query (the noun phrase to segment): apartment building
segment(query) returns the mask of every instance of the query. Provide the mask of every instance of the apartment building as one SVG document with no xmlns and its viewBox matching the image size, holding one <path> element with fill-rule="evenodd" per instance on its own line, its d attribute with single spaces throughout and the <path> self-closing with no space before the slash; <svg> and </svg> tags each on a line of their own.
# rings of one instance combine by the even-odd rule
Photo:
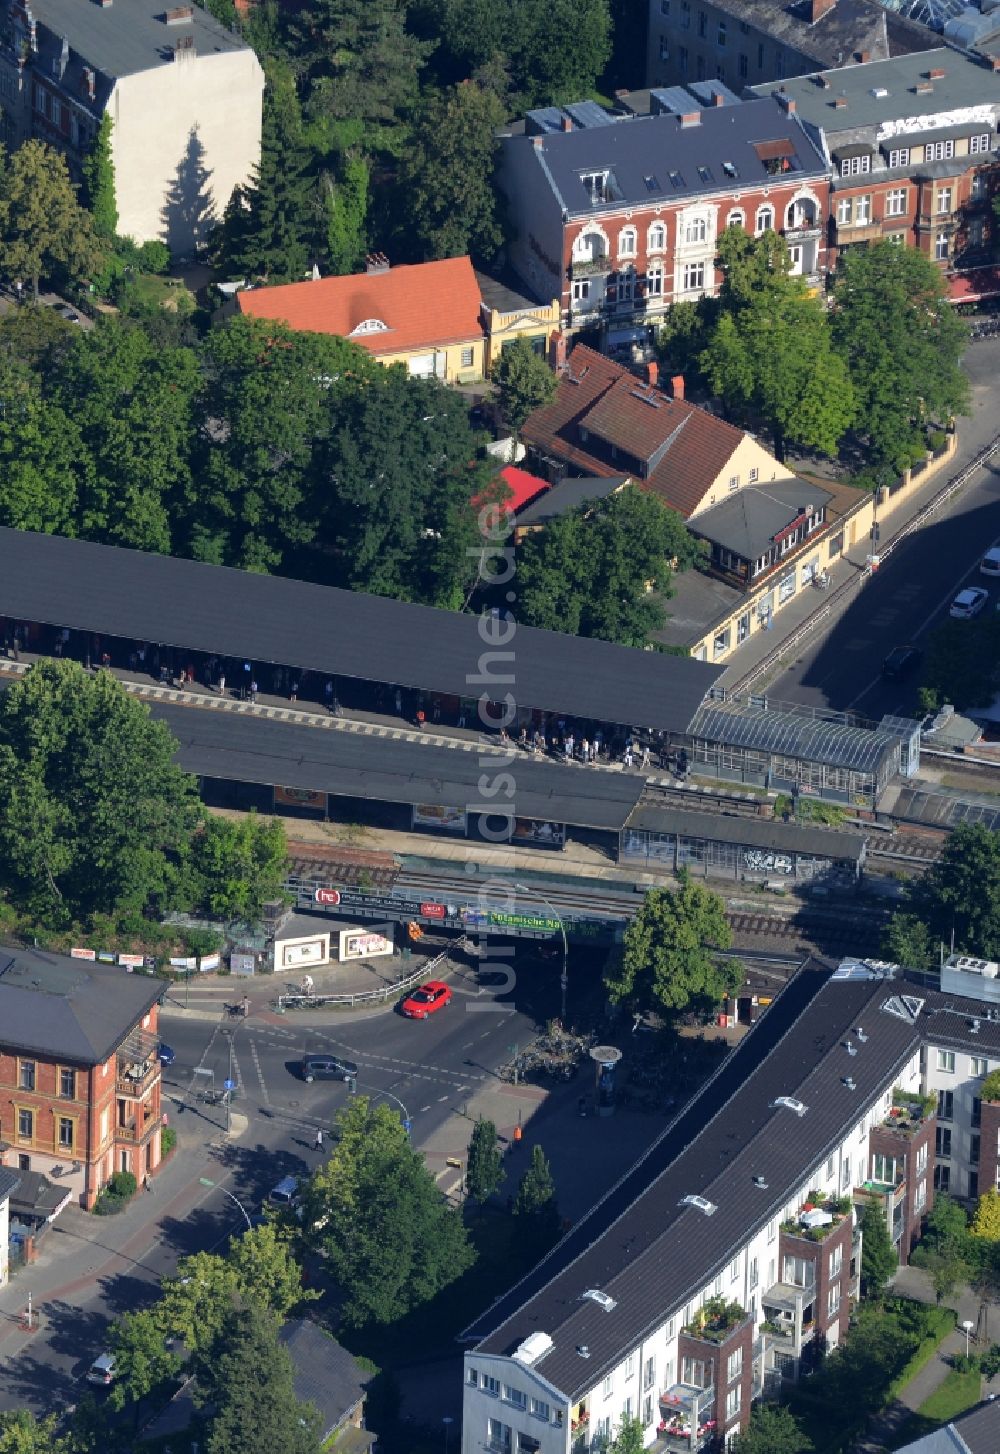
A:
<svg viewBox="0 0 1000 1454">
<path fill-rule="evenodd" d="M 690 80 L 717 80 L 735 87 L 791 77 L 826 66 L 844 66 L 930 48 L 937 42 L 933 32 L 873 0 L 800 0 L 788 5 L 779 0 L 649 0 L 647 85 L 682 84 Z"/>
<path fill-rule="evenodd" d="M 792 110 L 770 95 L 742 103 L 722 88 L 704 88 L 701 97 L 680 88 L 651 94 L 648 114 L 608 111 L 593 102 L 534 111 L 502 137 L 498 179 L 515 236 L 510 249 L 511 266 L 537 299 L 558 298 L 566 329 L 601 328 L 605 345 L 614 346 L 647 336 L 673 302 L 715 294 L 722 278 L 716 266 L 717 238 L 726 227 L 739 226 L 758 236 L 770 228 L 783 233 L 789 245 L 793 271 L 818 283 L 826 270 L 825 233 L 829 196 L 828 160 Z"/>
<path fill-rule="evenodd" d="M 103 115 L 110 115 L 120 233 L 141 242 L 162 239 L 179 257 L 191 254 L 220 219 L 235 187 L 249 182 L 259 161 L 264 73 L 252 48 L 198 5 L 165 6 L 145 0 L 0 0 L 0 100 L 3 144 L 12 149 L 34 136 L 62 150 L 76 179 Z"/>
<path fill-rule="evenodd" d="M 917 247 L 948 270 L 984 267 L 991 259 L 993 243 L 991 199 L 997 183 L 998 122 L 1000 118 L 1000 72 L 983 59 L 939 47 L 926 52 L 803 76 L 783 82 L 776 98 L 797 115 L 810 136 L 831 160 L 831 185 L 828 263 L 832 269 L 845 250 L 882 239 Z M 772 94 L 772 86 L 753 88 L 756 96 Z"/>
<path fill-rule="evenodd" d="M 857 1208 L 872 1198 L 882 1206 L 901 1262 L 909 1256 L 939 1185 L 975 1196 L 977 1087 L 985 1072 L 1000 1065 L 1000 996 L 983 1003 L 984 984 L 995 992 L 998 968 L 952 964 L 939 989 L 912 982 L 898 966 L 848 960 L 834 971 L 814 961 L 805 966 L 710 1082 L 642 1158 L 540 1264 L 466 1331 L 463 1454 L 579 1454 L 604 1447 L 626 1415 L 639 1416 L 649 1448 L 683 1451 L 730 1443 L 746 1424 L 752 1399 L 798 1375 L 821 1348 L 835 1347 L 845 1331 L 860 1267 Z M 996 1177 L 998 1137 L 991 1131 L 990 1175 Z"/>
<path fill-rule="evenodd" d="M 73 958 L 0 950 L 0 1166 L 53 1178 L 89 1208 L 114 1171 L 129 1171 L 140 1180 L 159 1166 L 161 1122 L 157 1019 L 163 981 Z"/>
</svg>

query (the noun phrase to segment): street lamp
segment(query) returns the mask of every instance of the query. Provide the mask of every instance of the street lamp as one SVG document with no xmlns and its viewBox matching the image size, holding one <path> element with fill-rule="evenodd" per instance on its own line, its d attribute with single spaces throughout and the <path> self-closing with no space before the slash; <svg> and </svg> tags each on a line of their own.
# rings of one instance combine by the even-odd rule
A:
<svg viewBox="0 0 1000 1454">
<path fill-rule="evenodd" d="M 514 887 L 528 894 L 532 894 L 543 902 L 558 923 L 562 939 L 563 951 L 562 967 L 560 979 L 561 1004 L 560 1015 L 561 1022 L 565 1028 L 567 1013 L 568 979 L 568 944 L 563 917 L 554 907 L 546 896 L 536 889 L 531 889 L 522 882 L 514 881 Z"/>
<path fill-rule="evenodd" d="M 204 1177 L 199 1177 L 199 1183 L 205 1187 L 212 1188 L 219 1190 L 235 1204 L 245 1219 L 248 1229 L 252 1229 L 253 1224 L 249 1215 L 245 1207 L 235 1195 L 227 1189 L 211 1179 Z"/>
<path fill-rule="evenodd" d="M 454 1421 L 453 1416 L 442 1416 L 442 1421 L 444 1428 L 444 1444 L 445 1454 L 448 1454 L 450 1433 L 450 1428 Z"/>
<path fill-rule="evenodd" d="M 375 1093 L 376 1098 L 382 1097 L 390 1099 L 398 1105 L 402 1113 L 403 1118 L 402 1125 L 408 1137 L 412 1128 L 412 1123 L 405 1105 L 399 1097 L 388 1091 L 383 1090 Z"/>
<path fill-rule="evenodd" d="M 972 1321 L 967 1319 L 963 1321 L 961 1325 L 965 1333 L 966 1341 L 966 1357 L 969 1358 L 970 1346 L 970 1335 L 974 1325 Z"/>
</svg>

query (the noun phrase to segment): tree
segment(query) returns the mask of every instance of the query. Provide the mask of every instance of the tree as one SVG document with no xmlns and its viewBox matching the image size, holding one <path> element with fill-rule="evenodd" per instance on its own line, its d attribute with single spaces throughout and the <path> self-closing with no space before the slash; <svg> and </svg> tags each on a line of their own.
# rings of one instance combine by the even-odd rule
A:
<svg viewBox="0 0 1000 1454">
<path fill-rule="evenodd" d="M 432 99 L 425 110 L 408 153 L 403 188 L 408 201 L 407 221 L 427 258 L 447 258 L 471 253 L 477 260 L 490 261 L 505 241 L 493 176 L 499 148 L 497 132 L 505 120 L 504 109 L 495 93 L 471 81 L 467 81 Z"/>
<path fill-rule="evenodd" d="M 882 935 L 882 953 L 887 960 L 913 969 L 929 970 L 933 968 L 936 962 L 935 950 L 926 925 L 917 915 L 903 912 L 894 912 Z"/>
<path fill-rule="evenodd" d="M 53 1415 L 38 1419 L 28 1410 L 19 1409 L 11 1411 L 0 1411 L 0 1454 L 70 1454 L 68 1442 L 56 1434 L 57 1418 Z"/>
<path fill-rule="evenodd" d="M 335 1148 L 328 1164 L 315 1172 L 305 1193 L 303 1223 L 324 1252 L 339 1289 L 341 1317 L 347 1327 L 390 1324 L 427 1301 L 471 1266 L 473 1255 L 460 1214 L 446 1205 L 420 1154 L 412 1146 L 395 1110 L 384 1105 L 372 1106 L 366 1097 L 355 1098 L 337 1115 Z"/>
<path fill-rule="evenodd" d="M 719 241 L 719 262 L 726 276 L 720 294 L 720 313 L 701 360 L 701 367 L 713 390 L 722 397 L 729 411 L 751 422 L 756 415 L 765 420 L 773 435 L 778 459 L 784 457 L 786 443 L 792 442 L 833 455 L 854 415 L 853 393 L 844 361 L 834 350 L 823 301 L 810 295 L 804 279 L 791 274 L 787 243 L 772 231 L 754 239 L 738 228 L 729 228 Z"/>
<path fill-rule="evenodd" d="M 883 1297 L 888 1283 L 898 1268 L 898 1258 L 890 1236 L 884 1211 L 879 1201 L 870 1198 L 866 1203 L 860 1219 L 860 1227 L 863 1237 L 861 1277 L 863 1295 L 878 1301 Z"/>
<path fill-rule="evenodd" d="M 516 436 L 532 413 L 550 403 L 557 389 L 556 377 L 544 358 L 536 353 L 526 338 L 516 338 L 502 353 L 493 370 L 493 381 L 497 389 L 503 417 Z"/>
<path fill-rule="evenodd" d="M 0 696 L 0 872 L 13 899 L 52 924 L 104 913 L 174 907 L 178 868 L 200 816 L 195 781 L 172 763 L 176 744 L 164 724 L 153 721 L 146 706 L 130 696 L 108 671 L 90 675 L 75 661 L 40 662 Z"/>
<path fill-rule="evenodd" d="M 676 1013 L 695 1001 L 712 1005 L 738 989 L 744 979 L 739 964 L 719 959 L 715 951 L 730 947 L 731 933 L 720 897 L 684 873 L 677 889 L 652 889 L 646 894 L 638 914 L 626 929 L 619 975 L 605 979 L 609 994 L 615 1004 L 627 1001 Z"/>
<path fill-rule="evenodd" d="M 521 1177 L 512 1208 L 514 1216 L 524 1221 L 529 1241 L 541 1245 L 549 1244 L 559 1232 L 560 1218 L 556 1198 L 554 1181 L 548 1161 L 541 1146 L 535 1144 L 532 1148 L 531 1163 Z"/>
<path fill-rule="evenodd" d="M 515 0 L 504 8 L 482 0 L 445 0 L 440 24 L 442 37 L 450 56 L 454 74 L 461 77 L 491 64 L 495 69 L 499 56 L 509 68 L 512 113 L 536 106 L 578 101 L 593 93 L 611 53 L 611 24 L 608 0 Z"/>
<path fill-rule="evenodd" d="M 364 262 L 366 253 L 366 226 L 369 197 L 370 169 L 363 156 L 349 153 L 343 158 L 338 178 L 328 177 L 326 187 L 326 235 L 328 263 L 335 275 L 354 273 Z"/>
<path fill-rule="evenodd" d="M 1000 688 L 1000 620 L 991 615 L 984 615 L 972 621 L 946 620 L 930 634 L 922 668 L 921 705 L 930 712 L 948 701 L 961 709 L 990 705 Z"/>
<path fill-rule="evenodd" d="M 972 1236 L 995 1242 L 1000 1240 L 1000 1192 L 995 1186 L 991 1186 L 980 1196 L 970 1229 Z"/>
<path fill-rule="evenodd" d="M 894 468 L 909 465 L 924 449 L 923 427 L 930 422 L 942 423 L 968 407 L 969 389 L 959 364 L 968 330 L 948 299 L 945 277 L 932 259 L 919 249 L 883 241 L 866 248 L 848 250 L 841 260 L 832 323 L 835 344 L 846 362 L 854 389 L 860 430 L 876 460 Z"/>
<path fill-rule="evenodd" d="M 253 813 L 238 819 L 209 817 L 194 840 L 192 848 L 192 867 L 196 877 L 193 894 L 194 900 L 205 905 L 213 916 L 228 919 L 253 920 L 259 918 L 265 902 L 280 898 L 287 873 L 287 842 L 283 822 L 276 818 L 261 819 Z"/>
<path fill-rule="evenodd" d="M 502 1184 L 506 1176 L 503 1164 L 503 1157 L 498 1142 L 496 1125 L 480 1116 L 474 1125 L 468 1151 L 466 1174 L 466 1187 L 468 1195 L 481 1204 L 489 1200 Z"/>
<path fill-rule="evenodd" d="M 920 882 L 912 897 L 913 907 L 935 938 L 947 943 L 953 939 L 957 950 L 987 958 L 1000 958 L 1000 835 L 980 825 L 961 824 L 951 833 L 938 859 Z"/>
<path fill-rule="evenodd" d="M 529 625 L 643 648 L 665 622 L 663 600 L 669 597 L 672 563 L 682 569 L 695 561 L 699 549 L 678 513 L 664 506 L 657 497 L 630 485 L 591 505 L 586 505 L 550 523 L 544 531 L 533 533 L 520 548 L 518 573 L 519 619 Z"/>
<path fill-rule="evenodd" d="M 29 281 L 37 302 L 41 277 L 60 270 L 76 281 L 99 264 L 100 250 L 90 215 L 79 203 L 63 155 L 38 139 L 29 139 L 4 163 L 0 184 L 0 268 L 7 277 Z"/>
<path fill-rule="evenodd" d="M 105 111 L 102 117 L 83 165 L 84 200 L 91 215 L 94 231 L 99 238 L 111 241 L 116 236 L 118 221 L 112 141 L 113 122 L 110 112 Z"/>
<path fill-rule="evenodd" d="M 155 1389 L 176 1376 L 182 1365 L 181 1357 L 167 1344 L 161 1310 L 157 1306 L 129 1313 L 111 1325 L 111 1344 L 116 1363 L 116 1376 L 109 1399 L 112 1408 L 119 1411 L 129 1403 L 134 1404 L 137 1425 L 139 1402 Z"/>
<path fill-rule="evenodd" d="M 275 1454 L 320 1454 L 320 1419 L 314 1405 L 300 1403 L 295 1394 L 292 1360 L 278 1338 L 278 1323 L 272 1314 L 253 1303 L 231 1310 L 224 1326 L 219 1355 L 199 1374 L 210 1409 L 206 1454 Z"/>
<path fill-rule="evenodd" d="M 84 450 L 76 427 L 59 406 L 45 400 L 31 372 L 14 358 L 0 358 L 0 392 L 4 405 L 0 420 L 0 524 L 17 529 L 74 536 L 78 511 L 79 471 Z"/>
<path fill-rule="evenodd" d="M 644 1429 L 642 1421 L 638 1416 L 625 1415 L 613 1439 L 608 1446 L 608 1454 L 644 1454 L 645 1445 L 644 1436 Z"/>
<path fill-rule="evenodd" d="M 810 1454 L 814 1447 L 812 1442 L 805 1434 L 790 1409 L 786 1406 L 764 1403 L 755 1403 L 752 1408 L 748 1428 L 735 1442 L 736 1454 Z"/>
</svg>

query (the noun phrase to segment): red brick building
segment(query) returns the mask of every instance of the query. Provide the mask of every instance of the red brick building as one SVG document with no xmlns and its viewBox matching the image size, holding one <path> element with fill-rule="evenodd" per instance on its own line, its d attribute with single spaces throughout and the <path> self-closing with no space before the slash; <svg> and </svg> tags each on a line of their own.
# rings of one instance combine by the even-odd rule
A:
<svg viewBox="0 0 1000 1454">
<path fill-rule="evenodd" d="M 163 981 L 86 961 L 2 950 L 0 954 L 0 1165 L 53 1177 L 89 1208 L 114 1171 L 130 1171 L 140 1180 L 157 1169 L 160 1160 L 161 1086 L 157 1016 Z"/>
</svg>

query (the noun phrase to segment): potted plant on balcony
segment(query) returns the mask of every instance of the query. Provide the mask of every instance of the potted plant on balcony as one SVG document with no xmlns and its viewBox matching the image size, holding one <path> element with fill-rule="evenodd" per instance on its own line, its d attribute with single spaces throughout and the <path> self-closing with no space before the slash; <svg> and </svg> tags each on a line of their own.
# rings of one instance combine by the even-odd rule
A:
<svg viewBox="0 0 1000 1454">
<path fill-rule="evenodd" d="M 685 1330 L 693 1336 L 715 1342 L 722 1342 L 731 1330 L 746 1317 L 745 1309 L 736 1301 L 728 1301 L 721 1295 L 709 1299 L 697 1313 L 692 1321 Z"/>
</svg>

